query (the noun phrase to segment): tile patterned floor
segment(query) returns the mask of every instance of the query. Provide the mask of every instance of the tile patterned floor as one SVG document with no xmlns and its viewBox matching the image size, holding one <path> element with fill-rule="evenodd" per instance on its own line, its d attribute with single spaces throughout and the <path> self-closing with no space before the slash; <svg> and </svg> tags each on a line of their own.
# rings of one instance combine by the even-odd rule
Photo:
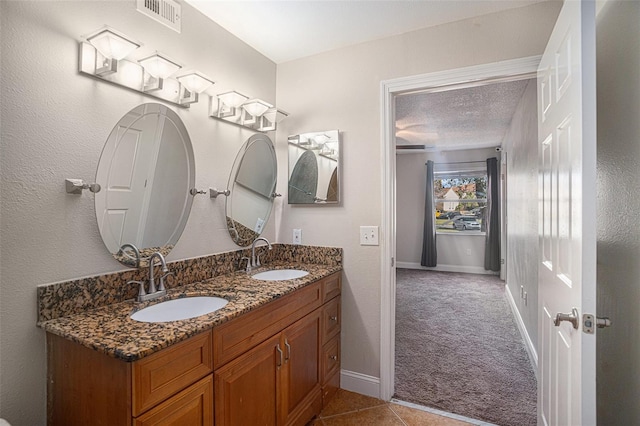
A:
<svg viewBox="0 0 640 426">
<path fill-rule="evenodd" d="M 340 389 L 335 396 L 321 413 L 319 417 L 313 420 L 308 426 L 331 426 L 354 425 L 361 426 L 365 425 L 386 426 L 467 426 L 472 424 L 458 420 L 441 416 L 417 409 L 408 407 L 394 403 L 389 403 L 378 399 Z"/>
</svg>

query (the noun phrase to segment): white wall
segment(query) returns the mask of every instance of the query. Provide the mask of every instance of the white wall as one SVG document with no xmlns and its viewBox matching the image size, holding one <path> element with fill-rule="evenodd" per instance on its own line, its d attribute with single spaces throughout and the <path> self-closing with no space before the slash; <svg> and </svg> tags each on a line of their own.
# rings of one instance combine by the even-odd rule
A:
<svg viewBox="0 0 640 426">
<path fill-rule="evenodd" d="M 483 162 L 492 157 L 500 158 L 500 154 L 493 148 L 451 151 L 439 153 L 405 153 L 396 155 L 396 201 L 397 205 L 396 254 L 398 267 L 420 268 L 423 240 L 424 210 L 426 183 L 426 160 L 432 160 L 436 163 L 471 162 L 476 161 Z M 474 273 L 484 273 L 485 236 L 477 234 L 453 233 L 438 233 L 436 240 L 438 267 L 428 269 Z M 485 170 L 487 165 L 480 164 L 466 165 Z M 445 170 L 443 165 L 436 170 Z"/>
<path fill-rule="evenodd" d="M 597 274 L 598 282 L 597 316 L 610 316 L 613 323 L 612 327 L 597 331 L 597 359 L 598 425 L 623 425 L 640 424 L 640 326 L 640 310 L 637 305 L 640 299 L 640 227 L 637 220 L 640 204 L 637 190 L 640 179 L 640 27 L 640 1 L 611 1 L 605 3 L 597 18 L 597 81 L 598 147 L 597 228 L 598 242 Z"/>
<path fill-rule="evenodd" d="M 112 128 L 124 114 L 140 103 L 157 102 L 149 97 L 80 75 L 77 70 L 79 37 L 108 24 L 146 44 L 137 55 L 149 54 L 157 49 L 218 81 L 213 93 L 234 89 L 275 103 L 276 65 L 183 2 L 183 29 L 180 35 L 135 11 L 135 1 L 73 1 L 57 2 L 1 1 L 0 5 L 2 52 L 2 70 L 0 80 L 1 118 L 0 255 L 2 260 L 0 293 L 0 415 L 16 426 L 45 425 L 45 335 L 36 326 L 36 285 L 124 269 L 105 250 L 96 225 L 92 195 L 73 196 L 65 194 L 64 179 L 70 177 L 92 181 L 103 145 Z M 208 118 L 206 99 L 187 110 L 169 105 L 184 121 L 194 146 L 197 188 L 225 187 L 234 158 L 241 145 L 253 132 Z M 176 260 L 236 249 L 226 231 L 223 197 L 213 201 L 202 195 L 195 198 L 185 232 L 168 259 Z M 273 241 L 275 234 L 274 219 L 266 227 L 265 235 Z"/>
<path fill-rule="evenodd" d="M 286 136 L 321 129 L 341 129 L 343 140 L 343 187 L 343 204 L 338 207 L 304 207 L 282 204 L 278 230 L 279 242 L 290 242 L 292 228 L 302 228 L 304 244 L 340 246 L 344 251 L 343 331 L 342 335 L 343 369 L 379 378 L 380 332 L 380 247 L 359 245 L 359 225 L 381 225 L 381 183 L 380 84 L 382 80 L 542 54 L 560 7 L 559 2 L 544 2 L 532 6 L 448 24 L 328 52 L 279 65 L 277 80 L 277 101 L 285 110 L 295 112 L 278 126 L 276 150 L 281 164 L 286 163 Z M 281 169 L 279 173 L 280 182 L 286 180 L 286 172 Z M 380 239 L 387 239 L 387 230 L 381 229 Z"/>
<path fill-rule="evenodd" d="M 508 240 L 506 250 L 507 274 L 506 281 L 521 318 L 532 343 L 537 347 L 538 265 L 536 261 L 538 254 L 538 212 L 536 200 L 538 187 L 537 97 L 536 80 L 530 80 L 514 114 L 509 130 L 503 140 L 503 149 L 506 154 L 507 164 L 506 190 L 507 234 Z M 521 285 L 527 293 L 527 303 L 521 296 Z"/>
</svg>

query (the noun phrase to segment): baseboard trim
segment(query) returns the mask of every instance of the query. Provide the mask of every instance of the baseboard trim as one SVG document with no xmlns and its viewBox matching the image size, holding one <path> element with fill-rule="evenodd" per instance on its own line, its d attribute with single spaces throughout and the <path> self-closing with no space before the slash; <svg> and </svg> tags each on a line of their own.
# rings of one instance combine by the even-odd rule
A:
<svg viewBox="0 0 640 426">
<path fill-rule="evenodd" d="M 486 270 L 482 267 L 473 266 L 455 265 L 438 265 L 435 267 L 424 267 L 418 263 L 408 262 L 402 262 L 398 261 L 396 265 L 397 268 L 413 269 L 424 270 L 428 270 L 442 272 L 450 272 L 469 273 L 478 274 L 499 275 L 499 272 L 489 271 Z"/>
<path fill-rule="evenodd" d="M 346 390 L 358 393 L 376 398 L 380 398 L 380 378 L 371 376 L 356 372 L 345 370 L 341 370 L 341 380 L 340 387 Z"/>
<path fill-rule="evenodd" d="M 505 292 L 507 296 L 508 303 L 511 309 L 522 337 L 525 343 L 525 346 L 536 377 L 538 380 L 538 357 L 536 349 L 530 337 L 512 294 L 508 285 L 505 284 Z"/>
</svg>

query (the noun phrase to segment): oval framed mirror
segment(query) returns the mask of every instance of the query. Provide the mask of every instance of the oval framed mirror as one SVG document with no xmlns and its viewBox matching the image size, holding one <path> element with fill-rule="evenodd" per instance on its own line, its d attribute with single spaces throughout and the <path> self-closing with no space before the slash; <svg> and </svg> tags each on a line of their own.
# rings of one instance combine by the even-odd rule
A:
<svg viewBox="0 0 640 426">
<path fill-rule="evenodd" d="M 146 103 L 138 106 L 122 117 L 112 130 L 104 146 L 97 169 L 96 180 L 103 188 L 95 196 L 95 208 L 99 231 L 106 247 L 115 259 L 128 266 L 145 266 L 150 255 L 158 251 L 166 256 L 181 236 L 187 221 L 194 197 L 188 193 L 195 183 L 195 166 L 193 149 L 187 130 L 179 116 L 166 106 L 155 103 Z"/>
<path fill-rule="evenodd" d="M 251 245 L 254 240 L 261 235 L 271 213 L 277 180 L 277 163 L 274 145 L 269 137 L 264 134 L 257 134 L 250 137 L 243 145 L 239 151 L 234 162 L 227 186 L 230 192 L 225 204 L 227 227 L 231 238 L 238 246 L 245 247 Z"/>
</svg>

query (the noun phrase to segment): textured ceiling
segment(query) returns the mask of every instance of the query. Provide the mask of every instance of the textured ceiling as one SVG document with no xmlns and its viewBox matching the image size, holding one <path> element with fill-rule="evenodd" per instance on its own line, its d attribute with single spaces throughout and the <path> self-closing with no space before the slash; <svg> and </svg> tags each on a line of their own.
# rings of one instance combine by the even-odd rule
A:
<svg viewBox="0 0 640 426">
<path fill-rule="evenodd" d="M 299 0 L 295 1 L 277 0 L 185 0 L 221 26 L 276 63 L 280 63 L 343 47 L 429 27 L 551 0 L 359 0 L 337 1 Z"/>
<path fill-rule="evenodd" d="M 499 146 L 510 124 L 516 108 L 524 92 L 528 80 L 494 83 L 480 86 L 437 92 L 419 92 L 396 96 L 396 145 L 425 145 L 427 149 L 442 150 L 495 147 Z"/>
</svg>

